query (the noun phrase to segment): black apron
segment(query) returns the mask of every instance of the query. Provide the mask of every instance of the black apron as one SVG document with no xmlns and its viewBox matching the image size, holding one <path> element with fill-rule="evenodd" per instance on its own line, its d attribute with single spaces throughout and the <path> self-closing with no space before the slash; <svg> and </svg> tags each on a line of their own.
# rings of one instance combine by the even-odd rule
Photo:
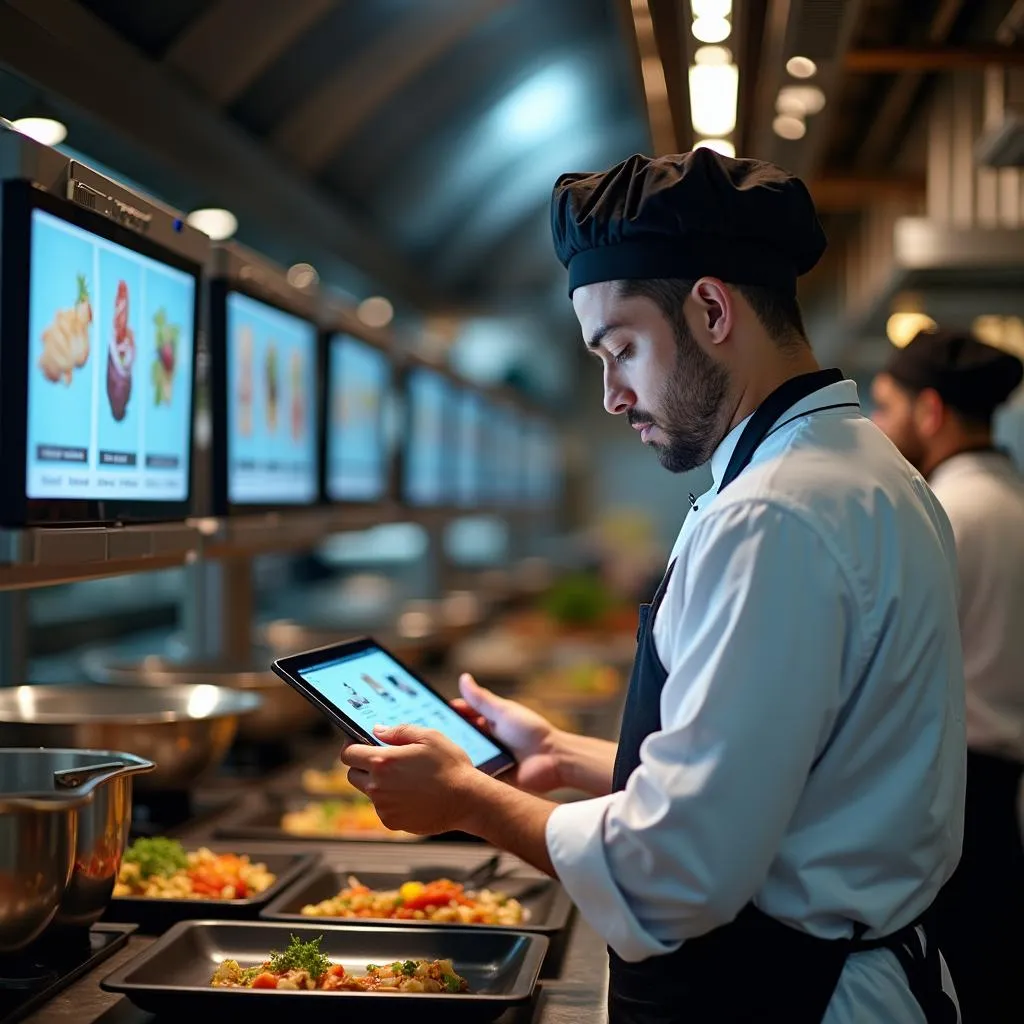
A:
<svg viewBox="0 0 1024 1024">
<path fill-rule="evenodd" d="M 629 964 L 610 950 L 609 1024 L 764 1024 L 780 1020 L 792 1024 L 821 1024 L 849 954 L 884 947 L 892 950 L 899 960 L 930 1024 L 956 1024 L 956 1008 L 942 990 L 938 948 L 930 941 L 925 956 L 915 930 L 920 920 L 881 940 L 863 941 L 865 926 L 851 921 L 854 938 L 847 940 L 823 940 L 772 919 L 750 903 L 730 923 L 684 943 L 676 952 Z M 640 747 L 645 737 L 661 729 L 660 700 L 667 673 L 658 656 L 653 637 L 654 622 L 674 569 L 672 562 L 651 604 L 641 606 L 637 651 L 627 695 L 613 775 L 613 788 L 621 791 L 640 762 Z M 797 417 L 854 403 L 824 404 L 782 420 L 789 408 L 815 392 L 844 379 L 840 370 L 823 370 L 788 380 L 762 403 L 744 429 L 719 488 L 719 493 L 745 469 L 757 448 L 769 434 Z"/>
</svg>

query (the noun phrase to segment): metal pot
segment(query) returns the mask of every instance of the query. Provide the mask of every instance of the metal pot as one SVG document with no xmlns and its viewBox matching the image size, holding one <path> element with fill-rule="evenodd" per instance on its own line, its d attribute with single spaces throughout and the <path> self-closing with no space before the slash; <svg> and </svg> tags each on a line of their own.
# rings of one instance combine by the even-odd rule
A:
<svg viewBox="0 0 1024 1024">
<path fill-rule="evenodd" d="M 126 753 L 98 750 L 0 748 L 0 954 L 22 950 L 49 930 L 85 929 L 99 919 L 109 903 L 128 836 L 131 817 L 133 775 L 154 771 L 154 762 Z"/>
<path fill-rule="evenodd" d="M 211 686 L 132 686 L 71 685 L 67 686 L 25 686 L 0 689 L 0 746 L 31 742 L 40 746 L 111 749 L 124 749 L 156 763 L 157 769 L 139 781 L 140 790 L 186 790 L 223 761 L 234 739 L 240 718 L 256 711 L 260 704 L 259 696 Z"/>
<path fill-rule="evenodd" d="M 217 661 L 197 660 L 191 661 L 152 656 L 136 662 L 90 658 L 85 664 L 86 674 L 96 682 L 121 686 L 152 687 L 180 686 L 184 684 L 223 688 L 258 698 L 259 708 L 246 716 L 238 724 L 238 738 L 259 742 L 286 738 L 317 721 L 318 712 L 311 704 L 262 664 L 234 665 Z"/>
</svg>

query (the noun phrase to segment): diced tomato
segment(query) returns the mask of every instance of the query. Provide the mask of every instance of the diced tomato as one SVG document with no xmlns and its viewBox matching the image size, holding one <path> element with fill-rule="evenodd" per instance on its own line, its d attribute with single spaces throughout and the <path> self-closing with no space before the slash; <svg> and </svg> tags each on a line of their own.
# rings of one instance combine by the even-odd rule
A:
<svg viewBox="0 0 1024 1024">
<path fill-rule="evenodd" d="M 256 977 L 252 984 L 252 988 L 257 989 L 276 989 L 278 986 L 278 979 L 275 975 L 268 973 L 262 973 Z"/>
<path fill-rule="evenodd" d="M 336 977 L 344 977 L 346 972 L 344 966 L 340 964 L 334 964 L 329 969 L 327 973 L 329 976 Z"/>
</svg>

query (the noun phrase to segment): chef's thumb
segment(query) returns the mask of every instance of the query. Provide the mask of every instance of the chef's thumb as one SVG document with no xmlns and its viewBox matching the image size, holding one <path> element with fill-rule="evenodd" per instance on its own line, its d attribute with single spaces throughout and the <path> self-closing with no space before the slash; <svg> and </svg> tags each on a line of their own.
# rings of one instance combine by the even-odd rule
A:
<svg viewBox="0 0 1024 1024">
<path fill-rule="evenodd" d="M 501 704 L 503 699 L 491 691 L 479 685 L 469 673 L 463 673 L 459 679 L 459 687 L 461 695 L 468 705 L 487 719 L 493 719 Z"/>
</svg>

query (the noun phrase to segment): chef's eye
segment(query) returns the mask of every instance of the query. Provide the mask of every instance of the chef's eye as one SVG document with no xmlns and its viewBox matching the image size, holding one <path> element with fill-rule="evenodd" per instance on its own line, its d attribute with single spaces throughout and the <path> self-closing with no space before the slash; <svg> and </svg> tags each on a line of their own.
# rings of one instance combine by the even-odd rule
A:
<svg viewBox="0 0 1024 1024">
<path fill-rule="evenodd" d="M 613 358 L 615 362 L 621 364 L 627 361 L 633 353 L 633 346 L 629 343 L 616 353 Z"/>
</svg>

